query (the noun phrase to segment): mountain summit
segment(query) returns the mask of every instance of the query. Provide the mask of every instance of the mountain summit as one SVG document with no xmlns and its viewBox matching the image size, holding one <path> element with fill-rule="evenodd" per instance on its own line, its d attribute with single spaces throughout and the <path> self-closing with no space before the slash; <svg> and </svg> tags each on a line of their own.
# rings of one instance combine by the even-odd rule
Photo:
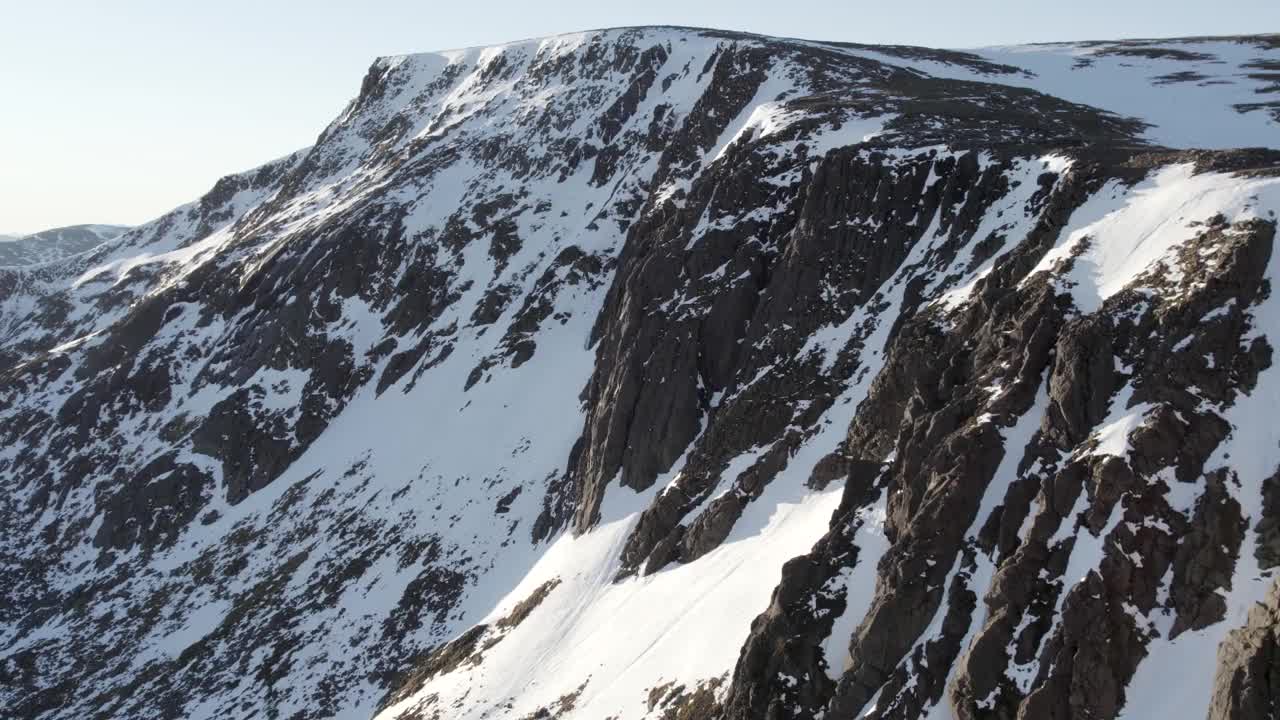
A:
<svg viewBox="0 0 1280 720">
<path fill-rule="evenodd" d="M 0 702 L 16 718 L 749 719 L 812 718 L 1259 718 L 1280 698 L 1280 427 L 1270 420 L 1280 398 L 1273 344 L 1280 335 L 1280 257 L 1273 253 L 1280 199 L 1280 36 L 1084 43 L 957 51 L 815 42 L 662 26 L 594 31 L 506 45 L 377 59 L 354 99 L 309 148 L 218 182 L 203 198 L 75 256 L 0 272 Z"/>
</svg>

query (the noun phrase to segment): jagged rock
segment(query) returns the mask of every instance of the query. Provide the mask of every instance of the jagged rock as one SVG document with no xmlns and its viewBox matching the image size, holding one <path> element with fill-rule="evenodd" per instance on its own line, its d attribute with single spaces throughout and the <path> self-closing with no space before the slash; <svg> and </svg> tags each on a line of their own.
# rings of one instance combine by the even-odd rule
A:
<svg viewBox="0 0 1280 720">
<path fill-rule="evenodd" d="M 81 254 L 0 275 L 0 705 L 16 717 L 665 718 L 1046 718 L 1135 716 L 1167 696 L 1227 719 L 1265 715 L 1275 695 L 1275 592 L 1242 627 L 1232 611 L 1253 598 L 1277 560 L 1277 441 L 1268 419 L 1277 310 L 1272 292 L 1280 151 L 1164 149 L 1177 136 L 1225 147 L 1275 136 L 1256 103 L 1280 45 L 1271 37 L 1087 44 L 970 53 L 799 41 L 681 28 L 627 28 L 374 62 L 354 100 L 308 149 L 220 181 L 201 199 Z M 1221 642 L 1213 698 L 1191 683 L 1154 687 L 1150 673 L 1183 643 Z M 1149 92 L 1172 93 L 1196 114 L 1171 121 Z M 1187 675 L 1209 679 L 1211 659 L 1182 651 Z"/>
<path fill-rule="evenodd" d="M 1218 649 L 1216 677 L 1208 716 L 1209 720 L 1238 720 L 1275 716 L 1280 695 L 1280 627 L 1280 585 L 1273 585 L 1265 600 L 1252 608 L 1243 627 L 1232 630 Z"/>
<path fill-rule="evenodd" d="M 1280 565 L 1280 469 L 1263 482 L 1263 497 L 1262 516 L 1255 528 L 1258 538 L 1255 554 L 1260 568 L 1266 570 Z"/>
<path fill-rule="evenodd" d="M 1090 430 L 1104 417 L 1112 394 L 1115 388 L 1113 348 L 1105 318 L 1086 317 L 1065 326 L 1055 346 L 1055 363 L 1049 380 L 1050 404 L 1043 430 L 1047 437 L 1055 441 L 1062 447 L 1071 447 L 1084 440 Z"/>
</svg>

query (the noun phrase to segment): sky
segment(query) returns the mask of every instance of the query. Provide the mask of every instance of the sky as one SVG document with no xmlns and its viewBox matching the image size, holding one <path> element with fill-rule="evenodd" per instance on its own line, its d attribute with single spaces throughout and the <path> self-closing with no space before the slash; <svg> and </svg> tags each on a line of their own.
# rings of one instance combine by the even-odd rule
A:
<svg viewBox="0 0 1280 720">
<path fill-rule="evenodd" d="M 957 48 L 1063 40 L 1280 32 L 1280 3 L 1276 0 L 1073 0 L 1069 2 L 987 0 L 894 2 L 850 0 L 734 0 L 565 0 L 547 4 L 484 0 L 441 2 L 390 0 L 347 1 L 223 0 L 213 3 L 188 0 L 0 0 L 0 233 L 22 233 L 77 223 L 141 224 L 205 193 L 220 176 L 245 170 L 309 145 L 357 92 L 360 81 L 375 56 L 492 44 L 592 28 L 653 24 L 714 27 L 812 39 Z"/>
</svg>

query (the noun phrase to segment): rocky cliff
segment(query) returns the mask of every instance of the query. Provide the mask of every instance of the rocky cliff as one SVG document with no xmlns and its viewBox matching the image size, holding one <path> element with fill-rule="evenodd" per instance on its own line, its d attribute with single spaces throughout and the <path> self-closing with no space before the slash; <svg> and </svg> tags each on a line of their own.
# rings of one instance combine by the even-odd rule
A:
<svg viewBox="0 0 1280 720">
<path fill-rule="evenodd" d="M 356 97 L 310 148 L 217 183 L 203 198 L 78 256 L 0 274 L 0 702 L 19 718 L 1082 718 L 1253 718 L 1277 715 L 1276 565 L 1280 563 L 1280 382 L 1273 367 L 1280 257 L 1273 253 L 1280 199 L 1280 40 L 1273 36 L 1042 46 L 969 52 L 811 42 L 678 28 L 635 28 L 375 61 Z"/>
</svg>

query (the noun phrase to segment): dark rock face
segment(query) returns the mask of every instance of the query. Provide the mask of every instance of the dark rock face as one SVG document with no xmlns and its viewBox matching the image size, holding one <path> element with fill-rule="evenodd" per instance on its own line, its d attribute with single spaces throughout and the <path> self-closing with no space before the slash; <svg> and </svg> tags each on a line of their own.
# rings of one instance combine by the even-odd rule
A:
<svg viewBox="0 0 1280 720">
<path fill-rule="evenodd" d="M 796 626 L 823 637 L 826 625 L 813 602 L 783 623 L 787 610 L 777 599 L 818 592 L 843 568 L 860 562 L 847 544 L 856 513 L 836 514 L 830 530 L 807 557 L 789 563 L 770 609 L 757 620 L 739 662 L 728 704 L 731 717 L 767 717 L 769 697 L 804 716 L 824 711 L 843 717 L 865 713 L 872 696 L 878 696 L 873 717 L 917 717 L 929 706 L 948 701 L 960 717 L 986 717 L 992 710 L 1019 717 L 1113 717 L 1125 703 L 1124 688 L 1146 651 L 1147 638 L 1124 607 L 1150 612 L 1162 577 L 1172 576 L 1165 612 L 1173 617 L 1169 637 L 1223 620 L 1222 590 L 1232 583 L 1221 571 L 1235 566 L 1245 529 L 1239 505 L 1225 490 L 1233 475 L 1225 468 L 1204 475 L 1206 459 L 1228 433 L 1219 416 L 1174 403 L 1186 396 L 1173 390 L 1197 382 L 1223 388 L 1223 399 L 1235 392 L 1203 375 L 1190 382 L 1162 361 L 1173 338 L 1219 330 L 1187 328 L 1182 318 L 1203 316 L 1209 308 L 1255 302 L 1274 229 L 1246 224 L 1228 242 L 1212 229 L 1198 239 L 1226 256 L 1197 291 L 1164 313 L 1147 312 L 1136 324 L 1119 298 L 1097 314 L 1068 319 L 1069 310 L 1047 288 L 1022 275 L 1038 254 L 1034 233 L 972 293 L 982 299 L 941 336 L 928 316 L 907 322 L 893 340 L 886 363 L 850 429 L 844 452 L 851 457 L 896 457 L 888 472 L 886 533 L 894 543 L 879 564 L 876 596 L 854 635 L 847 667 L 835 687 L 817 668 L 835 664 L 812 660 L 816 643 Z M 1063 553 L 1045 540 L 1074 519 L 1070 507 L 1083 501 L 1084 534 L 1111 533 L 1113 512 L 1134 519 L 1155 513 L 1175 528 L 1173 536 L 1143 530 L 1126 540 L 1122 522 L 1112 535 L 1128 554 L 1108 553 L 1100 569 L 1060 600 L 1044 572 L 1063 572 Z M 980 531 L 961 542 L 1002 454 L 991 424 L 972 425 L 984 403 L 972 390 L 994 385 L 1004 390 L 985 410 L 1009 425 L 1029 409 L 1038 384 L 1046 389 L 1039 431 L 1017 465 L 1019 477 Z M 1163 400 L 1128 438 L 1134 449 L 1130 462 L 1069 460 L 1055 476 L 1051 471 L 1100 424 L 1123 377 L 1117 375 L 1115 357 L 1146 372 L 1136 396 Z M 1189 518 L 1169 511 L 1159 492 L 1138 492 L 1165 467 L 1175 471 L 1178 483 L 1204 478 L 1205 490 Z M 1034 680 L 1028 695 L 1000 670 L 1011 661 L 1055 670 Z M 977 620 L 975 591 L 986 591 L 987 618 L 966 649 L 960 642 Z M 1016 528 L 1030 519 L 1030 495 L 1041 481 L 1041 512 L 1022 541 Z M 982 555 L 995 562 L 990 588 L 970 585 Z M 781 675 L 813 678 L 798 691 L 768 682 Z M 1206 347 L 1249 347 L 1238 336 L 1212 340 Z M 867 484 L 852 474 L 846 488 L 862 494 Z M 1061 183 L 1058 196 L 1069 195 L 1076 179 Z M 844 508 L 868 504 L 845 495 Z M 1209 374 L 1233 373 L 1231 361 Z"/>
<path fill-rule="evenodd" d="M 1251 608 L 1246 625 L 1231 632 L 1218 650 L 1218 669 L 1214 685 L 1214 694 L 1208 720 L 1233 720 L 1245 718 L 1261 718 L 1274 716 L 1280 706 L 1280 649 L 1277 643 L 1277 632 L 1280 628 L 1280 594 L 1273 586 L 1265 601 Z"/>
<path fill-rule="evenodd" d="M 1273 186 L 1280 155 L 1269 150 L 1168 151 L 1140 140 L 1144 123 L 1016 86 L 1032 76 L 969 53 L 824 44 L 670 28 L 602 31 L 495 48 L 377 60 L 349 108 L 307 150 L 218 182 L 202 200 L 60 263 L 0 273 L 0 700 L 16 718 L 383 717 L 921 718 L 945 709 L 960 718 L 1113 718 L 1134 709 L 1148 673 L 1175 642 L 1220 637 L 1210 718 L 1269 717 L 1279 696 L 1275 587 L 1243 617 L 1280 558 L 1280 469 L 1260 423 L 1272 365 Z M 601 597 L 627 591 L 638 608 L 664 579 L 692 577 L 816 498 L 831 505 L 773 565 L 761 564 L 757 601 L 714 600 L 745 618 L 724 665 L 704 677 L 647 677 L 622 709 L 599 704 L 628 679 L 596 668 L 551 690 L 500 686 L 539 676 L 521 653 L 561 669 L 565 641 L 590 650 L 603 630 L 574 635 Z M 1098 54 L 1202 63 L 1149 45 L 1117 45 Z M 573 566 L 575 549 L 609 540 L 596 565 Z M 932 78 L 912 63 L 942 63 L 971 80 Z"/>
</svg>

